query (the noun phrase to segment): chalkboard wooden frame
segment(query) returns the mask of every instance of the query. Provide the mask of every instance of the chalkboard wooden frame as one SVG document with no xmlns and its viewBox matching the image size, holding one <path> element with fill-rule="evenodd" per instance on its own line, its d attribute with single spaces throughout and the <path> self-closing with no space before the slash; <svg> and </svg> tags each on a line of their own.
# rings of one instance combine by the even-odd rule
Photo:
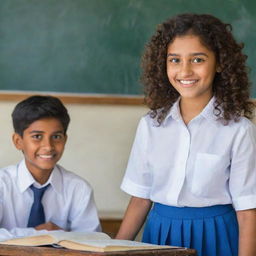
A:
<svg viewBox="0 0 256 256">
<path fill-rule="evenodd" d="M 35 95 L 50 95 L 58 97 L 63 103 L 72 104 L 83 104 L 102 105 L 106 104 L 107 105 L 143 105 L 144 99 L 143 101 L 143 96 L 139 95 L 134 95 L 130 96 L 126 95 L 113 95 L 107 94 L 109 95 L 97 94 L 66 94 L 62 93 L 44 92 L 18 92 L 20 93 L 14 92 L 0 92 L 0 101 L 20 101 L 30 96 Z"/>
</svg>

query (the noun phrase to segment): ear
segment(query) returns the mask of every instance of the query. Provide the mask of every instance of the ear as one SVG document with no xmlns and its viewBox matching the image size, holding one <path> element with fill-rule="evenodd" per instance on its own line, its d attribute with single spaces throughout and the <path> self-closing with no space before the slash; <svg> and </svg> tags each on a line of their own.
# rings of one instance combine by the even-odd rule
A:
<svg viewBox="0 0 256 256">
<path fill-rule="evenodd" d="M 12 137 L 13 142 L 15 146 L 18 150 L 22 150 L 23 148 L 23 139 L 18 133 L 14 133 Z"/>
</svg>

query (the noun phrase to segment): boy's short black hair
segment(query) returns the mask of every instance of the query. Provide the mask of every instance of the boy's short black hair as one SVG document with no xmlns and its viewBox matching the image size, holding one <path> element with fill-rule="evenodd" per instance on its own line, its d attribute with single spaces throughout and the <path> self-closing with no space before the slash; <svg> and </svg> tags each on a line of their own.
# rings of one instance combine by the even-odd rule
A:
<svg viewBox="0 0 256 256">
<path fill-rule="evenodd" d="M 12 113 L 12 118 L 14 130 L 17 133 L 22 137 L 24 130 L 28 128 L 30 124 L 38 120 L 45 118 L 55 118 L 60 121 L 62 125 L 64 130 L 65 135 L 70 121 L 70 117 L 66 108 L 60 100 L 56 97 L 50 96 L 46 96 L 36 95 L 27 98 L 16 105 Z"/>
</svg>

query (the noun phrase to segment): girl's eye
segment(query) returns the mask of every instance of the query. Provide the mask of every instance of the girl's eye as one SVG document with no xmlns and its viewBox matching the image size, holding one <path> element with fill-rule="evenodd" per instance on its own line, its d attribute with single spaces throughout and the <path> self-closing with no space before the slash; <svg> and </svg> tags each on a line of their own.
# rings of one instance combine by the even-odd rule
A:
<svg viewBox="0 0 256 256">
<path fill-rule="evenodd" d="M 169 62 L 174 63 L 175 63 L 175 64 L 180 62 L 180 59 L 178 58 L 171 58 L 170 57 Z"/>
<path fill-rule="evenodd" d="M 193 61 L 191 62 L 196 63 L 200 63 L 204 62 L 204 59 L 197 57 L 191 60 Z"/>
</svg>

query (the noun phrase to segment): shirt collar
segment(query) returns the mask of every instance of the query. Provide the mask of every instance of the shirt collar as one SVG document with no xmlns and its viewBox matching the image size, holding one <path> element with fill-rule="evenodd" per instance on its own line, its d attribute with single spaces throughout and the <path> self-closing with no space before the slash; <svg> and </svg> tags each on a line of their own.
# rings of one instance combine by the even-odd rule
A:
<svg viewBox="0 0 256 256">
<path fill-rule="evenodd" d="M 215 100 L 215 98 L 214 95 L 202 111 L 197 117 L 199 117 L 201 116 L 209 120 L 217 121 L 216 120 L 220 117 L 215 116 L 214 111 L 215 110 L 214 106 Z M 182 116 L 181 118 L 179 103 L 180 103 L 180 99 L 179 97 L 175 103 L 174 103 L 166 117 L 163 122 L 163 124 L 164 126 L 170 117 L 177 121 L 182 120 Z"/>
<path fill-rule="evenodd" d="M 180 103 L 180 98 L 178 98 L 174 103 L 170 109 L 168 115 L 167 113 L 166 117 L 163 122 L 163 125 L 165 125 L 169 118 L 172 118 L 177 121 L 182 120 L 182 118 L 180 112 L 179 101 Z"/>
<path fill-rule="evenodd" d="M 22 193 L 29 188 L 32 184 L 36 184 L 36 187 L 40 186 L 33 177 L 29 171 L 26 166 L 25 160 L 23 160 L 18 164 L 17 173 L 17 183 L 21 193 Z M 53 170 L 48 180 L 43 186 L 50 184 L 56 192 L 61 194 L 62 193 L 63 183 L 61 173 L 58 165 L 56 165 Z"/>
<path fill-rule="evenodd" d="M 220 118 L 218 117 L 214 114 L 215 110 L 215 106 L 214 105 L 216 98 L 213 96 L 211 99 L 200 114 L 202 116 L 207 119 L 213 121 L 215 121 Z"/>
</svg>

